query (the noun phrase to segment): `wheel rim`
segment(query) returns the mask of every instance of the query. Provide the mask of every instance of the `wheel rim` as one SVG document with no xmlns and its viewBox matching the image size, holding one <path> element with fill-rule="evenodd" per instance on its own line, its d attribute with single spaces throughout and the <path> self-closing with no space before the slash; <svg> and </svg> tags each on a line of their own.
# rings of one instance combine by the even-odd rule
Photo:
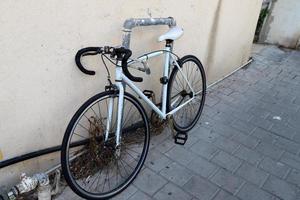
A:
<svg viewBox="0 0 300 200">
<path fill-rule="evenodd" d="M 173 115 L 174 123 L 175 127 L 182 130 L 189 129 L 195 122 L 198 118 L 200 114 L 201 108 L 203 104 L 203 98 L 205 87 L 203 79 L 203 75 L 198 65 L 195 61 L 191 60 L 187 60 L 182 63 L 181 69 L 183 73 L 189 81 L 191 86 L 195 93 L 195 98 L 189 103 L 175 113 Z M 170 111 L 181 105 L 185 103 L 191 99 L 193 94 L 185 80 L 184 76 L 180 72 L 178 69 L 174 73 L 170 89 L 170 101 L 169 103 L 170 107 Z"/>
<path fill-rule="evenodd" d="M 116 156 L 115 138 L 114 135 L 116 128 L 116 110 L 113 111 L 110 136 L 106 142 L 104 142 L 107 119 L 107 115 L 109 100 L 113 98 L 113 107 L 117 107 L 118 95 L 110 95 L 102 98 L 89 105 L 80 116 L 72 128 L 67 147 L 67 154 L 66 159 L 67 163 L 67 167 L 71 180 L 79 191 L 90 197 L 109 197 L 125 188 L 128 183 L 132 181 L 140 169 L 146 153 L 147 135 L 148 129 L 141 111 L 131 99 L 127 98 L 124 99 L 124 111 L 122 127 L 122 134 L 121 151 L 120 156 Z"/>
</svg>

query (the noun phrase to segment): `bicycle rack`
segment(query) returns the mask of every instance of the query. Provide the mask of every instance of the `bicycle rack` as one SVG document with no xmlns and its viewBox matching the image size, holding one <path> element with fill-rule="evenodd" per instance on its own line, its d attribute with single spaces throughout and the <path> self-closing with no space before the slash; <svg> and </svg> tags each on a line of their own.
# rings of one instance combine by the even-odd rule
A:
<svg viewBox="0 0 300 200">
<path fill-rule="evenodd" d="M 177 132 L 177 133 L 174 138 L 174 140 L 175 144 L 184 145 L 185 145 L 186 142 L 188 138 L 188 136 L 187 132 Z"/>
</svg>

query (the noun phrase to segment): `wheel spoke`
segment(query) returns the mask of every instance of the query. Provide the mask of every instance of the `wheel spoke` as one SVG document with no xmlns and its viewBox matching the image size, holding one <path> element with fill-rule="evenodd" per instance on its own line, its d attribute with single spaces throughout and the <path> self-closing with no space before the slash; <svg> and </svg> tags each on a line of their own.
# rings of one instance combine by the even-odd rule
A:
<svg viewBox="0 0 300 200">
<path fill-rule="evenodd" d="M 111 128 L 108 140 L 104 142 L 104 135 L 107 124 L 109 107 L 107 102 L 113 95 L 104 95 L 97 98 L 91 103 L 82 106 L 82 110 L 81 114 L 76 113 L 78 119 L 71 121 L 72 125 L 72 132 L 66 133 L 68 143 L 64 144 L 62 152 L 67 155 L 62 158 L 62 167 L 67 170 L 66 179 L 68 184 L 81 189 L 83 198 L 91 194 L 100 198 L 107 195 L 112 194 L 116 190 L 128 186 L 130 178 L 135 171 L 140 170 L 145 159 L 145 155 L 149 144 L 144 145 L 149 142 L 149 127 L 144 111 L 139 103 L 132 97 L 125 96 L 123 107 L 124 107 L 123 119 L 121 137 L 121 154 L 117 154 L 116 140 L 115 136 L 116 128 L 116 116 L 114 113 L 112 116 Z M 76 159 L 71 160 L 72 155 L 78 155 Z M 114 101 L 118 103 L 118 95 L 116 95 Z M 117 110 L 114 105 L 113 113 Z M 80 152 L 87 152 L 84 155 Z"/>
<path fill-rule="evenodd" d="M 202 111 L 201 107 L 205 104 L 201 101 L 203 101 L 203 97 L 205 94 L 203 87 L 204 83 L 202 72 L 202 67 L 196 59 L 190 56 L 182 57 L 181 63 L 182 63 L 181 69 L 182 73 L 176 68 L 172 69 L 175 70 L 171 74 L 169 85 L 169 106 L 173 111 L 177 107 L 181 105 L 186 104 L 182 108 L 173 114 L 174 122 L 174 126 L 179 130 L 188 130 L 194 126 L 195 122 L 199 117 L 201 111 Z M 194 99 L 189 102 L 190 103 L 184 104 L 191 99 L 190 94 L 192 88 L 194 92 Z M 181 99 L 176 98 L 180 92 L 184 98 Z M 187 83 L 186 78 L 188 81 Z"/>
</svg>

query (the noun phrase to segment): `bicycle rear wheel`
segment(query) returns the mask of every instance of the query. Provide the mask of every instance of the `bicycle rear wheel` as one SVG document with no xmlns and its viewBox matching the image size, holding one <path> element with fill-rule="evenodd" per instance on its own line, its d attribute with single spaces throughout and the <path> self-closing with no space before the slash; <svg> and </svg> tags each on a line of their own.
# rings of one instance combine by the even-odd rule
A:
<svg viewBox="0 0 300 200">
<path fill-rule="evenodd" d="M 198 120 L 202 112 L 205 100 L 206 88 L 206 78 L 204 69 L 200 61 L 196 57 L 191 55 L 186 55 L 178 61 L 182 71 L 182 75 L 176 66 L 171 73 L 170 78 L 168 85 L 167 103 L 168 107 L 168 111 L 171 111 L 179 106 L 183 104 L 192 98 L 192 92 L 185 80 L 183 74 L 186 77 L 194 91 L 195 98 L 189 103 L 179 110 L 173 114 L 173 121 L 174 127 L 177 131 L 186 132 L 190 130 L 194 127 Z"/>
<path fill-rule="evenodd" d="M 67 128 L 63 139 L 61 157 L 62 170 L 66 180 L 72 190 L 80 196 L 87 199 L 108 199 L 124 190 L 134 179 L 143 166 L 149 147 L 149 126 L 146 114 L 140 103 L 131 95 L 127 93 L 124 94 L 124 102 L 121 139 L 120 152 L 117 151 L 115 134 L 116 128 L 117 104 L 119 97 L 118 92 L 112 91 L 108 91 L 96 95 L 83 104 L 75 114 L 71 120 Z M 112 115 L 108 115 L 109 107 L 112 107 Z M 109 137 L 104 136 L 108 126 Z"/>
</svg>

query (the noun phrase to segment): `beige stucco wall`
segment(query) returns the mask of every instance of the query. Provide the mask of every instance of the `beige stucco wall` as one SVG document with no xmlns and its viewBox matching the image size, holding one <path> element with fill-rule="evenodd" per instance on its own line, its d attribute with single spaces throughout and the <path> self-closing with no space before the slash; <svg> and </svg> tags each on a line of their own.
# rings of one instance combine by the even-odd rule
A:
<svg viewBox="0 0 300 200">
<path fill-rule="evenodd" d="M 285 47 L 293 48 L 300 47 L 300 0 L 273 0 L 273 2 L 270 10 L 270 14 L 267 19 L 261 32 L 260 38 L 260 42 L 263 42 L 273 44 L 281 45 Z"/>
<path fill-rule="evenodd" d="M 79 48 L 87 46 L 116 45 L 121 44 L 121 33 L 123 21 L 130 17 L 148 17 L 148 10 L 155 17 L 165 17 L 172 16 L 177 20 L 177 24 L 185 29 L 185 35 L 175 43 L 175 52 L 180 55 L 193 54 L 201 59 L 208 73 L 208 79 L 210 83 L 229 73 L 248 60 L 255 28 L 262 0 L 232 0 L 189 0 L 183 1 L 175 0 L 129 0 L 108 1 L 100 0 L 81 1 L 77 0 L 53 0 L 49 1 L 31 0 L 22 1 L 12 0 L 0 2 L 0 98 L 0 149 L 5 159 L 36 150 L 60 144 L 66 127 L 73 114 L 86 99 L 103 89 L 105 84 L 104 68 L 98 58 L 92 58 L 87 62 L 98 72 L 95 77 L 82 74 L 74 65 L 74 55 Z M 158 36 L 166 31 L 168 27 L 147 27 L 135 29 L 133 34 L 131 46 L 135 55 L 162 48 L 165 44 L 156 42 Z M 38 159 L 24 162 L 20 164 L 0 170 L 0 184 L 11 184 L 15 182 L 20 171 L 25 171 L 30 173 L 47 168 L 49 160 L 53 159 L 54 164 L 58 158 L 54 155 Z M 152 76 L 144 79 L 148 89 L 154 89 L 159 94 L 159 80 L 160 64 L 152 62 Z"/>
</svg>

